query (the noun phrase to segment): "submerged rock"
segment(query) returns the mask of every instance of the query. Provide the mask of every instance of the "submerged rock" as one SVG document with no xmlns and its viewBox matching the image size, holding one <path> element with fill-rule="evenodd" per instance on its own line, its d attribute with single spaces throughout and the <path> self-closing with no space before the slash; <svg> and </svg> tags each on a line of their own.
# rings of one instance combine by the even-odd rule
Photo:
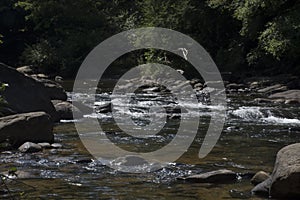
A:
<svg viewBox="0 0 300 200">
<path fill-rule="evenodd" d="M 52 131 L 53 123 L 50 116 L 44 112 L 34 112 L 30 113 L 27 113 L 12 115 L 0 118 L 0 142 L 7 140 L 14 145 L 18 145 L 28 141 L 33 142 L 53 142 L 54 138 Z"/>
<path fill-rule="evenodd" d="M 237 180 L 237 174 L 234 172 L 230 170 L 224 169 L 220 169 L 222 170 L 218 170 L 200 174 L 189 176 L 182 179 L 190 182 L 205 183 L 224 183 L 233 182 Z"/>
<path fill-rule="evenodd" d="M 30 142 L 26 142 L 18 148 L 18 150 L 24 153 L 32 153 L 42 151 L 42 147 L 40 145 Z"/>
</svg>

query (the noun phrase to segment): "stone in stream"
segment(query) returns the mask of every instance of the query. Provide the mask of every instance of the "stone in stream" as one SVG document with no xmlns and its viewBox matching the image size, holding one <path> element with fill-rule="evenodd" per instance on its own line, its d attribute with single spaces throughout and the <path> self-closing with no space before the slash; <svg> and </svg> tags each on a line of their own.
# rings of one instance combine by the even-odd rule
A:
<svg viewBox="0 0 300 200">
<path fill-rule="evenodd" d="M 197 84 L 193 85 L 193 88 L 196 90 L 202 90 L 203 88 L 203 84 L 201 83 L 195 83 Z"/>
<path fill-rule="evenodd" d="M 280 99 L 291 100 L 296 101 L 300 103 L 300 90 L 288 90 L 288 91 L 276 93 L 269 96 L 270 99 Z"/>
<path fill-rule="evenodd" d="M 103 105 L 97 106 L 97 112 L 100 113 L 105 113 L 103 114 L 107 113 L 112 112 L 112 107 L 111 109 L 112 104 L 110 103 L 108 103 Z"/>
<path fill-rule="evenodd" d="M 56 101 L 52 101 L 53 104 L 58 114 L 59 118 L 59 119 L 64 120 L 68 120 L 79 119 L 83 117 L 83 113 L 76 107 L 72 104 L 72 103 L 64 101 L 60 101 L 54 100 Z"/>
<path fill-rule="evenodd" d="M 272 180 L 273 179 L 269 178 L 263 182 L 260 183 L 254 187 L 251 191 L 251 193 L 256 195 L 261 196 L 269 197 L 269 193 L 270 185 Z"/>
<path fill-rule="evenodd" d="M 8 85 L 2 93 L 3 98 L 8 102 L 7 107 L 17 113 L 23 113 L 30 112 L 43 111 L 47 113 L 52 117 L 53 121 L 57 121 L 58 119 L 55 109 L 50 100 L 50 98 L 44 85 L 30 77 L 25 75 L 10 67 L 0 62 L 0 82 L 4 83 Z"/>
<path fill-rule="evenodd" d="M 285 147 L 280 150 L 277 154 L 276 160 L 273 172 L 270 178 L 263 182 L 257 185 L 252 191 L 255 194 L 264 194 L 272 197 L 273 198 L 287 198 L 300 199 L 300 143 L 296 143 Z"/>
<path fill-rule="evenodd" d="M 253 185 L 256 185 L 268 179 L 270 176 L 269 174 L 263 171 L 260 171 L 258 172 L 252 177 L 251 182 Z"/>
<path fill-rule="evenodd" d="M 0 118 L 0 142 L 8 140 L 11 144 L 15 145 L 19 145 L 23 143 L 28 141 L 33 142 L 53 142 L 54 138 L 52 131 L 53 123 L 50 116 L 44 112 L 30 112 L 32 113 L 27 113 L 12 115 Z"/>
<path fill-rule="evenodd" d="M 18 148 L 18 150 L 24 153 L 32 153 L 42 151 L 42 147 L 40 145 L 30 142 L 26 142 Z"/>
<path fill-rule="evenodd" d="M 233 90 L 244 89 L 247 87 L 243 84 L 240 84 L 233 83 L 226 85 L 226 89 Z"/>
<path fill-rule="evenodd" d="M 260 89 L 256 92 L 263 93 L 272 93 L 286 91 L 287 89 L 287 87 L 280 84 L 275 84 L 277 85 L 273 85 L 262 89 Z"/>
<path fill-rule="evenodd" d="M 55 143 L 51 144 L 51 146 L 52 148 L 59 149 L 63 147 L 62 144 L 56 143 Z"/>
<path fill-rule="evenodd" d="M 51 148 L 51 147 L 50 143 L 45 142 L 41 143 L 36 143 L 42 147 L 42 148 L 47 149 Z"/>
<path fill-rule="evenodd" d="M 185 178 L 178 178 L 189 182 L 204 183 L 226 183 L 235 182 L 237 179 L 237 174 L 234 172 L 230 170 L 224 169 L 220 169 L 222 170 L 218 170 L 204 173 L 195 175 L 189 176 Z"/>
</svg>

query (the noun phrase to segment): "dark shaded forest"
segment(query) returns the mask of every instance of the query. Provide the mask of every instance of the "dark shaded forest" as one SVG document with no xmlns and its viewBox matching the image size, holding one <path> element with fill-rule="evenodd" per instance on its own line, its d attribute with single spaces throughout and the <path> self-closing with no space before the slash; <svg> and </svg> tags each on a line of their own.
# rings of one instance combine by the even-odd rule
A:
<svg viewBox="0 0 300 200">
<path fill-rule="evenodd" d="M 0 5 L 0 61 L 15 67 L 26 65 L 31 65 L 39 67 L 41 71 L 47 74 L 59 75 L 71 78 L 75 76 L 78 68 L 88 53 L 97 45 L 105 39 L 117 33 L 134 28 L 151 26 L 168 28 L 181 32 L 190 36 L 202 45 L 210 54 L 221 71 L 241 74 L 245 76 L 264 75 L 275 75 L 285 73 L 299 75 L 300 69 L 300 2 L 296 0 L 215 0 L 182 0 L 178 1 L 166 0 L 162 1 L 158 0 L 115 0 L 109 1 L 99 0 L 1 0 Z M 118 66 L 120 70 L 134 59 L 146 62 L 150 59 L 157 59 L 161 54 L 151 51 L 137 52 L 126 60 L 126 64 L 120 62 Z"/>
</svg>

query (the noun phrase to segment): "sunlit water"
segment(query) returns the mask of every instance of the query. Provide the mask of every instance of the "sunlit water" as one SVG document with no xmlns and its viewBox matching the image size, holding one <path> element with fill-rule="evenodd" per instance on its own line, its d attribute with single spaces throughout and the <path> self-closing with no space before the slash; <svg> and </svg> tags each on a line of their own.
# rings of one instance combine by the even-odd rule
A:
<svg viewBox="0 0 300 200">
<path fill-rule="evenodd" d="M 211 153 L 204 159 L 198 159 L 198 152 L 210 118 L 218 108 L 200 101 L 198 105 L 187 105 L 200 111 L 200 123 L 197 136 L 188 150 L 183 156 L 166 167 L 157 171 L 143 174 L 123 173 L 106 167 L 99 161 L 93 158 L 81 143 L 72 121 L 63 121 L 55 126 L 54 130 L 56 142 L 62 143 L 64 148 L 45 150 L 41 153 L 23 154 L 16 152 L 2 152 L 0 159 L 1 164 L 0 168 L 3 173 L 12 167 L 17 167 L 18 171 L 26 175 L 26 179 L 7 180 L 6 184 L 13 196 L 23 199 L 212 199 L 240 199 L 245 198 L 262 199 L 258 197 L 248 197 L 252 186 L 247 178 L 242 179 L 232 184 L 212 184 L 190 183 L 179 180 L 177 178 L 208 171 L 227 168 L 239 173 L 254 173 L 260 170 L 271 172 L 274 164 L 276 153 L 283 146 L 300 141 L 300 110 L 298 106 L 273 105 L 269 104 L 256 104 L 252 101 L 256 95 L 250 94 L 236 94 L 228 96 L 227 120 L 221 137 Z M 78 121 L 85 124 L 86 119 L 93 118 L 98 119 L 103 129 L 115 144 L 129 151 L 150 151 L 165 145 L 174 138 L 181 119 L 174 118 L 167 121 L 164 133 L 145 140 L 129 137 L 123 134 L 113 121 L 113 117 L 111 113 L 104 114 L 95 112 Z M 136 123 L 142 125 L 149 119 L 143 112 L 156 101 L 162 104 L 170 105 L 169 97 L 162 97 L 140 94 L 133 103 L 136 104 L 130 112 L 124 113 L 131 116 Z M 96 112 L 98 107 L 110 101 L 110 92 L 104 91 L 96 96 L 96 101 L 94 105 Z M 83 101 L 89 105 L 90 97 L 82 93 L 68 95 Z M 0 197 L 6 199 L 10 196 L 2 186 Z M 127 105 L 118 104 L 118 102 L 114 102 L 120 110 Z M 86 124 L 87 130 L 95 125 Z M 183 113 L 183 115 L 193 115 L 193 113 Z"/>
</svg>

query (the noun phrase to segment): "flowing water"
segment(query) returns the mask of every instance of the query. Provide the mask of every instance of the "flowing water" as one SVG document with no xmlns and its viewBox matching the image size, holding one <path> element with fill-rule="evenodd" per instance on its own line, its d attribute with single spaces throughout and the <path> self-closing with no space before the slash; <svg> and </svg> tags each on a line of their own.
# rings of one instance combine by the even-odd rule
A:
<svg viewBox="0 0 300 200">
<path fill-rule="evenodd" d="M 239 173 L 254 173 L 260 170 L 271 172 L 274 164 L 276 153 L 283 146 L 300 141 L 300 110 L 299 106 L 293 106 L 253 103 L 256 94 L 235 93 L 227 95 L 227 119 L 221 136 L 217 144 L 207 157 L 199 159 L 198 154 L 210 117 L 218 107 L 211 107 L 202 99 L 199 104 L 190 106 L 200 110 L 200 122 L 197 136 L 191 146 L 179 159 L 156 171 L 142 174 L 120 172 L 106 166 L 100 161 L 93 158 L 85 148 L 81 142 L 72 121 L 63 121 L 55 125 L 54 130 L 56 142 L 61 143 L 64 147 L 60 149 L 45 149 L 42 153 L 24 154 L 14 151 L 2 152 L 0 158 L 0 172 L 8 171 L 12 167 L 17 167 L 19 174 L 19 179 L 4 180 L 11 193 L 9 194 L 2 183 L 0 198 L 8 199 L 12 196 L 17 199 L 174 199 L 201 199 L 205 200 L 226 199 L 263 199 L 259 197 L 250 196 L 251 185 L 250 180 L 244 177 L 234 183 L 226 184 L 213 184 L 191 183 L 180 180 L 176 178 L 208 171 L 227 168 Z M 94 105 L 96 112 L 86 116 L 77 123 L 84 123 L 91 118 L 98 119 L 103 129 L 118 146 L 130 151 L 151 151 L 169 143 L 174 137 L 180 121 L 179 117 L 172 117 L 168 119 L 163 133 L 146 140 L 124 136 L 115 123 L 111 113 L 97 113 L 97 108 L 111 99 L 108 82 L 106 89 L 95 96 L 96 101 Z M 172 100 L 167 97 L 162 98 L 158 95 L 136 94 L 134 101 L 135 106 L 126 114 L 130 115 L 137 125 L 149 124 L 147 116 L 142 113 L 153 105 L 153 101 L 168 105 L 172 104 Z M 88 104 L 90 98 L 83 93 L 74 94 L 70 91 L 69 96 L 84 101 Z M 125 105 L 118 105 L 118 102 L 114 102 L 121 110 Z M 87 129 L 92 128 L 94 124 L 87 124 Z"/>
</svg>

